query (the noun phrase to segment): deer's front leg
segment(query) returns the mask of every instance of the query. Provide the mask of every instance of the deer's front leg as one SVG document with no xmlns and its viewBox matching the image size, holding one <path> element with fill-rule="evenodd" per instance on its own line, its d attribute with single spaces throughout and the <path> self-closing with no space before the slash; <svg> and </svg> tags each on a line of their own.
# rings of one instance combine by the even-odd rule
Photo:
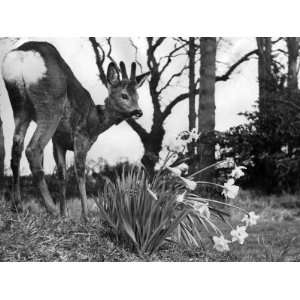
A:
<svg viewBox="0 0 300 300">
<path fill-rule="evenodd" d="M 79 134 L 77 134 L 74 139 L 74 151 L 75 171 L 77 180 L 80 194 L 82 211 L 82 216 L 85 221 L 87 220 L 87 215 L 88 211 L 87 206 L 86 183 L 85 176 L 85 168 L 87 153 L 90 147 L 90 144 L 86 137 L 83 136 Z"/>
</svg>

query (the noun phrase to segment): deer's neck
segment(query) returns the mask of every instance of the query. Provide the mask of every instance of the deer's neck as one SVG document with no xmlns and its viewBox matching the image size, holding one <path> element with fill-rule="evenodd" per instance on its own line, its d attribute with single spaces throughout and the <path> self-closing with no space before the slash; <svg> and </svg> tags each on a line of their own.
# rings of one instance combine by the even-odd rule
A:
<svg viewBox="0 0 300 300">
<path fill-rule="evenodd" d="M 108 102 L 106 101 L 105 105 L 94 105 L 90 111 L 88 119 L 88 127 L 90 135 L 96 137 L 108 129 L 112 126 L 118 124 L 124 120 L 121 115 L 117 113 L 108 105 L 107 104 Z"/>
<path fill-rule="evenodd" d="M 99 118 L 98 128 L 99 134 L 108 129 L 112 126 L 118 124 L 124 120 L 125 119 L 121 117 L 121 115 L 112 110 L 109 106 L 105 105 L 97 105 L 98 118 Z"/>
</svg>

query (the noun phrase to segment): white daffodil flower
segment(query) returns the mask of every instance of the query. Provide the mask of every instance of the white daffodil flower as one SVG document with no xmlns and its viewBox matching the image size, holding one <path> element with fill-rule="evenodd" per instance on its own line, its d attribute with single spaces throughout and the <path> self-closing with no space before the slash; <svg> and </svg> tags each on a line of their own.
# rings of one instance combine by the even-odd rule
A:
<svg viewBox="0 0 300 300">
<path fill-rule="evenodd" d="M 217 251 L 222 252 L 229 251 L 230 249 L 229 250 L 229 245 L 227 245 L 231 242 L 230 241 L 225 239 L 224 236 L 219 236 L 221 237 L 215 236 L 213 237 L 214 247 Z"/>
<path fill-rule="evenodd" d="M 232 233 L 230 233 L 232 237 L 232 242 L 238 241 L 241 245 L 243 244 L 245 239 L 248 237 L 248 233 L 246 231 L 247 227 L 245 226 L 236 226 L 238 227 L 230 232 Z"/>
<path fill-rule="evenodd" d="M 197 186 L 197 183 L 194 181 L 181 177 L 180 177 L 187 189 L 191 190 L 195 190 Z"/>
<path fill-rule="evenodd" d="M 227 159 L 221 162 L 217 165 L 217 168 L 233 168 L 235 164 L 234 159 L 230 157 L 227 157 L 229 158 L 225 158 Z"/>
<path fill-rule="evenodd" d="M 182 173 L 186 173 L 188 171 L 189 167 L 186 163 L 182 163 L 179 165 L 175 167 L 180 170 Z"/>
<path fill-rule="evenodd" d="M 175 176 L 180 177 L 182 172 L 178 167 L 167 167 L 167 168 L 172 174 L 173 175 Z"/>
<path fill-rule="evenodd" d="M 225 197 L 227 197 L 231 199 L 233 199 L 237 196 L 239 189 L 239 187 L 235 185 L 234 184 L 234 179 L 230 178 L 224 185 L 224 189 L 222 193 Z"/>
<path fill-rule="evenodd" d="M 193 205 L 194 209 L 198 211 L 201 217 L 209 219 L 210 217 L 210 211 L 208 205 L 209 204 L 203 204 L 198 202 Z"/>
<path fill-rule="evenodd" d="M 158 201 L 158 197 L 157 196 L 150 188 L 149 186 L 147 189 L 148 192 L 152 197 L 154 199 L 157 201 Z"/>
<path fill-rule="evenodd" d="M 231 178 L 232 177 L 237 179 L 245 175 L 245 172 L 244 174 L 243 169 L 248 169 L 244 166 L 237 166 L 232 170 L 231 174 Z"/>
<path fill-rule="evenodd" d="M 169 151 L 177 153 L 181 153 L 184 152 L 187 143 L 181 139 L 180 138 L 176 138 L 176 139 L 171 140 L 167 147 Z"/>
<path fill-rule="evenodd" d="M 190 131 L 189 132 L 189 137 L 187 141 L 188 141 L 188 143 L 192 142 L 193 141 L 197 141 L 199 137 L 199 133 L 198 135 L 196 128 L 194 128 Z"/>
<path fill-rule="evenodd" d="M 281 151 L 285 153 L 286 154 L 288 154 L 288 145 L 283 146 L 281 147 Z"/>
<path fill-rule="evenodd" d="M 244 218 L 243 216 L 242 222 L 245 222 L 246 224 L 246 226 L 250 226 L 255 225 L 257 224 L 257 220 L 260 218 L 259 215 L 256 215 L 255 212 L 252 211 L 251 213 L 250 211 L 248 215 L 244 215 Z"/>
<path fill-rule="evenodd" d="M 183 202 L 185 197 L 186 191 L 185 191 L 181 194 L 177 195 L 176 200 L 178 203 L 182 203 Z"/>
</svg>

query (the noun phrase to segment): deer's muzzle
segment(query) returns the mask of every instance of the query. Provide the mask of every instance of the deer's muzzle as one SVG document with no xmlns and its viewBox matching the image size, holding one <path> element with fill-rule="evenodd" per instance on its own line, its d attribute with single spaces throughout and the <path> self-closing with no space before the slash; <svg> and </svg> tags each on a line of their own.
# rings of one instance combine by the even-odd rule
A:
<svg viewBox="0 0 300 300">
<path fill-rule="evenodd" d="M 138 118 L 142 117 L 143 113 L 142 111 L 143 110 L 137 109 L 131 112 L 131 117 L 134 117 Z"/>
</svg>

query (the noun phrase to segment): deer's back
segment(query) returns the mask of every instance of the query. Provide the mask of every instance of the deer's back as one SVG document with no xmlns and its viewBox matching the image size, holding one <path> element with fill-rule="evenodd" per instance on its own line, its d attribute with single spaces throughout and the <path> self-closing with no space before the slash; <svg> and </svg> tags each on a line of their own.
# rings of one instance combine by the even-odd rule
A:
<svg viewBox="0 0 300 300">
<path fill-rule="evenodd" d="M 9 97 L 14 111 L 24 109 L 32 108 L 32 119 L 35 120 L 38 112 L 34 111 L 34 101 L 45 102 L 50 108 L 57 105 L 59 99 L 66 99 L 64 106 L 62 119 L 57 130 L 61 135 L 67 137 L 79 122 L 83 122 L 93 102 L 89 93 L 83 87 L 77 79 L 68 65 L 54 46 L 46 42 L 27 42 L 7 54 L 3 62 L 2 73 L 7 88 L 15 97 Z"/>
</svg>

